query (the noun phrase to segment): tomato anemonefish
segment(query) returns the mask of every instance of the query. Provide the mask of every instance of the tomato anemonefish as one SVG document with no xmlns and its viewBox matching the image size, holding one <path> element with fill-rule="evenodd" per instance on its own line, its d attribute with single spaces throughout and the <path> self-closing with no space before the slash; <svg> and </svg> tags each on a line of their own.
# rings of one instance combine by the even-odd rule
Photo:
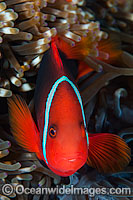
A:
<svg viewBox="0 0 133 200">
<path fill-rule="evenodd" d="M 87 162 L 91 166 L 106 172 L 113 168 L 122 169 L 120 168 L 128 164 L 130 158 L 129 154 L 130 150 L 124 141 L 120 138 L 112 134 L 102 134 L 95 135 L 87 133 L 85 117 L 83 106 L 80 94 L 78 90 L 74 79 L 68 67 L 73 68 L 75 63 L 65 57 L 62 52 L 58 51 L 54 40 L 51 44 L 51 48 L 46 52 L 41 63 L 38 75 L 35 92 L 35 110 L 37 125 L 35 124 L 27 105 L 23 99 L 17 95 L 13 95 L 13 97 L 8 99 L 10 124 L 12 132 L 19 145 L 31 152 L 35 152 L 39 160 L 43 160 L 52 171 L 61 176 L 68 176 L 73 174 Z M 112 167 L 114 163 L 113 160 L 113 156 L 115 156 L 115 167 Z M 111 156 L 112 164 L 108 164 L 110 159 Z M 117 159 L 119 164 L 116 168 Z M 103 156 L 104 160 L 101 163 Z M 114 150 L 115 146 L 117 150 Z"/>
</svg>

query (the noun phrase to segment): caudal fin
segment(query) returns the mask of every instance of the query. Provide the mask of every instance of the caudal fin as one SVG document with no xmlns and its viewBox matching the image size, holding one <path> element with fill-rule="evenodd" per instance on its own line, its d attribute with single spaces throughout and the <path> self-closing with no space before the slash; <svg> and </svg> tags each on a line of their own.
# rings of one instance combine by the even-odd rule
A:
<svg viewBox="0 0 133 200">
<path fill-rule="evenodd" d="M 9 114 L 9 118 L 10 122 L 11 130 L 12 133 L 19 145 L 25 149 L 25 150 L 36 153 L 39 158 L 40 156 L 40 150 L 39 145 L 40 147 L 39 140 L 39 134 L 36 126 L 32 117 L 29 109 L 26 103 L 21 97 L 17 95 L 14 95 L 10 98 L 8 98 Z"/>
<path fill-rule="evenodd" d="M 122 170 L 127 166 L 130 161 L 130 149 L 124 141 L 123 139 L 116 135 L 107 133 L 102 133 L 104 134 L 89 134 L 89 148 L 88 153 L 87 164 L 92 167 L 97 169 L 99 172 L 108 173 L 114 173 Z"/>
</svg>

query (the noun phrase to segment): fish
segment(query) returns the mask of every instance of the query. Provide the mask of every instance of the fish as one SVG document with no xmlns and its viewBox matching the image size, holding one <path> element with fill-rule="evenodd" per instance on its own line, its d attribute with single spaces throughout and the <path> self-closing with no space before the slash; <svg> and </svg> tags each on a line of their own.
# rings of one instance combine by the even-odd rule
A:
<svg viewBox="0 0 133 200">
<path fill-rule="evenodd" d="M 129 163 L 130 157 L 130 150 L 126 143 L 117 135 L 108 133 L 104 134 L 92 134 L 88 133 L 87 128 L 82 100 L 77 84 L 73 75 L 73 70 L 77 71 L 77 64 L 75 60 L 67 58 L 65 54 L 56 46 L 56 40 L 52 40 L 50 49 L 45 53 L 41 62 L 36 83 L 35 94 L 34 93 L 35 121 L 24 99 L 18 95 L 14 95 L 10 98 L 8 98 L 9 118 L 11 131 L 18 144 L 26 150 L 30 152 L 34 152 L 39 160 L 45 163 L 45 165 L 57 175 L 66 177 L 72 175 L 86 163 L 90 166 L 96 168 L 100 171 L 104 172 L 108 172 L 111 170 L 115 171 L 120 170 Z"/>
</svg>

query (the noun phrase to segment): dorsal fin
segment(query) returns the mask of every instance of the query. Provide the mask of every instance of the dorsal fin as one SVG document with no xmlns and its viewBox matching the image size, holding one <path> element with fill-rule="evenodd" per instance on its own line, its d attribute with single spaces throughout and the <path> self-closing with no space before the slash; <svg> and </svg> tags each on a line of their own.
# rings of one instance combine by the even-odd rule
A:
<svg viewBox="0 0 133 200">
<path fill-rule="evenodd" d="M 60 70 L 63 69 L 63 64 L 58 51 L 55 41 L 53 40 L 51 43 L 52 52 L 54 57 L 54 59 L 56 63 L 57 66 Z"/>
</svg>

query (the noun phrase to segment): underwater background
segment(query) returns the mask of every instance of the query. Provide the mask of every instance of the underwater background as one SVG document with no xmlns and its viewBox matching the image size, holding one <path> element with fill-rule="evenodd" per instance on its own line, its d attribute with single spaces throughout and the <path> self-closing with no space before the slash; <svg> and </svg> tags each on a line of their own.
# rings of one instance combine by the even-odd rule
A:
<svg viewBox="0 0 133 200">
<path fill-rule="evenodd" d="M 5 183 L 12 184 L 21 184 L 25 187 L 34 188 L 41 187 L 57 187 L 67 186 L 94 188 L 101 187 L 113 188 L 122 187 L 129 187 L 133 189 L 133 163 L 132 159 L 133 133 L 133 35 L 133 0 L 127 0 L 55 0 L 0 0 L 0 189 Z M 82 61 L 88 65 L 90 70 L 85 74 L 80 71 L 80 76 L 77 76 L 77 72 L 73 71 L 75 77 L 82 97 L 86 117 L 88 132 L 95 133 L 114 133 L 123 138 L 131 149 L 131 162 L 123 171 L 111 174 L 100 174 L 97 170 L 90 167 L 86 164 L 72 176 L 66 178 L 58 176 L 38 161 L 34 153 L 30 153 L 21 148 L 14 139 L 10 131 L 8 112 L 7 99 L 14 94 L 19 94 L 25 99 L 31 112 L 33 112 L 34 106 L 34 92 L 38 70 L 43 56 L 50 47 L 50 42 L 57 34 L 62 40 L 70 45 L 72 55 L 75 47 L 81 56 L 75 58 L 75 62 Z M 17 195 L 13 193 L 7 196 L 3 195 L 2 191 L 0 190 L 0 199 L 5 200 L 13 199 L 26 200 L 57 200 L 55 199 L 64 200 L 87 200 L 96 199 L 98 200 L 133 199 L 132 195 L 121 197 L 122 196 L 98 195 L 92 197 L 87 194 L 81 195 L 45 195 L 40 195 L 33 194 L 25 195 Z"/>
</svg>

